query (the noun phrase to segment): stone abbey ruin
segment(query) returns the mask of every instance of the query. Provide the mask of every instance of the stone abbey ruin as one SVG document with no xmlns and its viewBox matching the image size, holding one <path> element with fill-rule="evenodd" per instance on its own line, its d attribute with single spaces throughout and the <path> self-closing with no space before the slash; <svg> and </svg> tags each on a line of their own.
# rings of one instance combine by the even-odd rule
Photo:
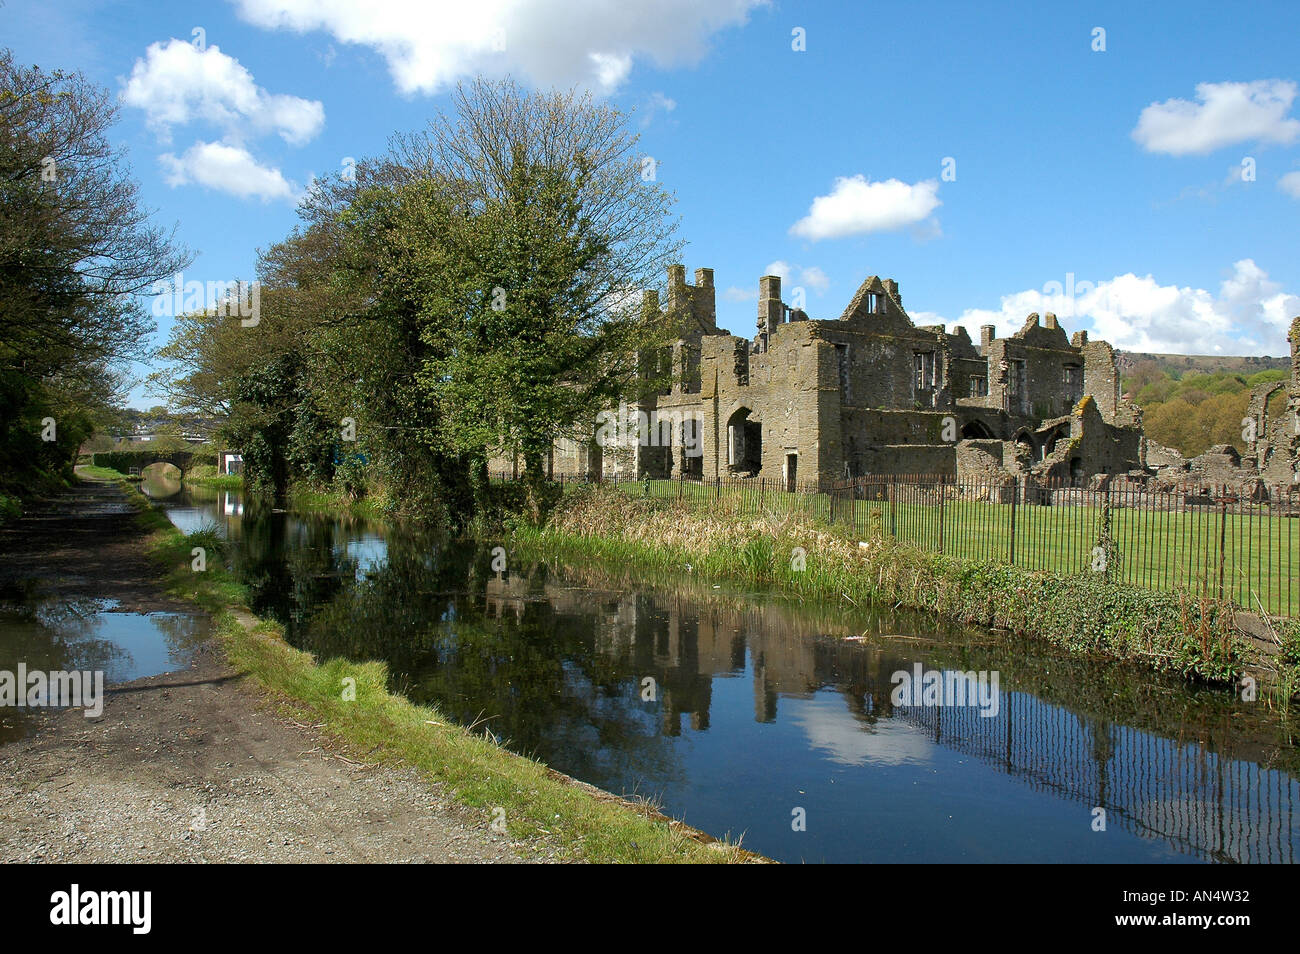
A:
<svg viewBox="0 0 1300 954">
<path fill-rule="evenodd" d="M 1085 330 L 1068 336 L 1053 314 L 1030 314 L 1019 331 L 1005 339 L 984 325 L 977 343 L 960 327 L 951 334 L 941 325 L 914 325 L 895 280 L 867 277 L 838 319 L 817 320 L 782 301 L 780 277 L 759 278 L 757 335 L 749 340 L 717 329 L 712 269 L 696 269 L 694 285 L 687 283 L 684 265 L 668 268 L 667 303 L 661 309 L 658 292 L 645 292 L 643 306 L 658 311 L 678 337 L 658 354 L 641 356 L 646 379 L 659 385 L 634 405 L 602 411 L 589 432 L 556 442 L 549 464 L 554 475 L 632 479 L 761 477 L 774 485 L 831 487 L 864 476 L 912 475 L 1035 485 L 1061 482 L 1098 489 L 1120 480 L 1153 487 L 1199 481 L 1259 494 L 1268 485 L 1294 485 L 1300 465 L 1300 317 L 1290 327 L 1291 378 L 1256 388 L 1243 429 L 1246 455 L 1225 444 L 1189 461 L 1144 437 L 1140 409 L 1122 396 L 1116 352 L 1106 341 L 1090 341 Z M 1286 391 L 1286 413 L 1269 419 L 1270 396 Z M 493 470 L 518 470 L 519 462 L 497 457 L 491 464 Z"/>
</svg>

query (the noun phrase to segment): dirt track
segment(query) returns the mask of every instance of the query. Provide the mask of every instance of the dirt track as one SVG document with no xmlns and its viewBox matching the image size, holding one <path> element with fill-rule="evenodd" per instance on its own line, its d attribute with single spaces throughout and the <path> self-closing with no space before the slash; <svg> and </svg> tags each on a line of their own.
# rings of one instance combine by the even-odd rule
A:
<svg viewBox="0 0 1300 954">
<path fill-rule="evenodd" d="M 201 646 L 190 669 L 110 687 L 101 718 L 87 719 L 80 710 L 38 711 L 25 738 L 0 747 L 0 862 L 272 862 L 378 861 L 519 862 L 509 841 L 488 831 L 486 820 L 450 804 L 446 793 L 414 771 L 362 765 L 346 757 L 310 726 L 301 726 L 273 712 L 255 689 L 242 684 L 214 642 Z M 154 571 L 142 552 L 142 535 L 120 489 L 113 485 L 89 481 L 0 532 L 0 594 L 12 594 L 16 585 L 62 596 L 108 597 L 128 611 L 186 610 L 158 592 Z"/>
</svg>

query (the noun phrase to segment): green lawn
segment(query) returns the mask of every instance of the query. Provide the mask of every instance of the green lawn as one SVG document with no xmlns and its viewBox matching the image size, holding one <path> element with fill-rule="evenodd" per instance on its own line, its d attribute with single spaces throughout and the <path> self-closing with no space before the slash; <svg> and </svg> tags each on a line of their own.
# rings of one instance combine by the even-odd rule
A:
<svg viewBox="0 0 1300 954">
<path fill-rule="evenodd" d="M 1300 517 L 1272 516 L 1258 506 L 1223 516 L 1216 506 L 1182 511 L 1145 510 L 1113 505 L 1111 524 L 1112 547 L 1106 559 L 1111 577 L 1148 588 L 1168 590 L 1181 586 L 1218 595 L 1222 541 L 1223 595 L 1245 607 L 1281 615 L 1300 616 Z M 1102 509 L 1096 505 L 1033 505 L 945 499 L 941 508 L 933 490 L 904 486 L 895 502 L 853 500 L 851 525 L 864 538 L 879 532 L 960 558 L 1011 562 L 1030 569 L 1072 574 L 1092 572 L 1102 529 Z M 849 524 L 849 501 L 836 501 L 834 515 L 829 494 L 786 492 L 748 480 L 745 484 L 651 480 L 648 494 L 729 515 L 802 513 Z M 626 494 L 645 494 L 645 481 L 618 483 Z M 1013 508 L 1015 523 L 1014 555 L 1011 548 Z"/>
</svg>

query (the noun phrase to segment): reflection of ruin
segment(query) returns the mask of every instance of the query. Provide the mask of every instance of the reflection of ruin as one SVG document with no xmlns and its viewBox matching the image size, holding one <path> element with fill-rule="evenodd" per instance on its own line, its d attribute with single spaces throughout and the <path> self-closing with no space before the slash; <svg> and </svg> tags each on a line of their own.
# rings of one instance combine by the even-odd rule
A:
<svg viewBox="0 0 1300 954">
<path fill-rule="evenodd" d="M 743 676 L 749 656 L 755 721 L 775 721 L 780 697 L 808 698 L 829 688 L 839 692 L 861 731 L 871 732 L 877 720 L 896 717 L 924 732 L 934 743 L 975 757 L 1040 790 L 1108 811 L 1108 822 L 1143 836 L 1164 838 L 1178 850 L 1214 861 L 1293 862 L 1299 837 L 1292 811 L 1300 801 L 1300 783 L 1289 773 L 1053 704 L 1021 691 L 1003 691 L 998 716 L 984 719 L 976 708 L 892 707 L 890 674 L 913 664 L 893 651 L 838 639 L 847 633 L 842 616 L 771 604 L 733 604 L 676 593 L 624 595 L 549 583 L 539 587 L 518 576 L 487 583 L 488 611 L 493 616 L 522 614 L 526 601 L 546 601 L 559 613 L 595 616 L 594 649 L 639 678 L 649 674 L 658 681 L 662 732 L 676 736 L 685 717 L 695 729 L 708 729 L 713 679 Z M 1239 749 L 1249 758 L 1264 755 L 1243 743 Z M 1079 824 L 1089 824 L 1086 809 Z M 883 616 L 872 624 L 888 625 Z"/>
<path fill-rule="evenodd" d="M 984 719 L 974 707 L 896 708 L 893 714 L 928 731 L 936 742 L 996 766 L 1036 788 L 1052 791 L 1090 807 L 1105 807 L 1108 825 L 1118 824 L 1140 835 L 1167 839 L 1175 848 L 1213 862 L 1294 863 L 1298 833 L 1293 812 L 1300 799 L 1300 785 L 1292 775 L 1124 726 L 1085 718 L 1023 692 L 1004 693 L 998 716 Z"/>
</svg>

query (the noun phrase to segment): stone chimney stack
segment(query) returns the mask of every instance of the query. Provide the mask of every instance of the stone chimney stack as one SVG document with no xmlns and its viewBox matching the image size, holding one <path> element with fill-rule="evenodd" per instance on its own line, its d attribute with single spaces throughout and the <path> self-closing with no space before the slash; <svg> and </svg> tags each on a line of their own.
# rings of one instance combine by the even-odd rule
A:
<svg viewBox="0 0 1300 954">
<path fill-rule="evenodd" d="M 762 276 L 760 282 L 758 309 L 758 322 L 759 334 L 765 346 L 767 338 L 783 320 L 784 307 L 781 300 L 781 279 L 777 276 Z"/>
<path fill-rule="evenodd" d="M 980 325 L 980 346 L 982 350 L 987 349 L 990 344 L 996 337 L 995 326 L 991 324 Z"/>
<path fill-rule="evenodd" d="M 713 268 L 696 268 L 695 273 L 695 286 L 692 295 L 692 305 L 696 319 L 700 327 L 711 334 L 716 332 L 716 304 L 713 274 Z"/>
</svg>

